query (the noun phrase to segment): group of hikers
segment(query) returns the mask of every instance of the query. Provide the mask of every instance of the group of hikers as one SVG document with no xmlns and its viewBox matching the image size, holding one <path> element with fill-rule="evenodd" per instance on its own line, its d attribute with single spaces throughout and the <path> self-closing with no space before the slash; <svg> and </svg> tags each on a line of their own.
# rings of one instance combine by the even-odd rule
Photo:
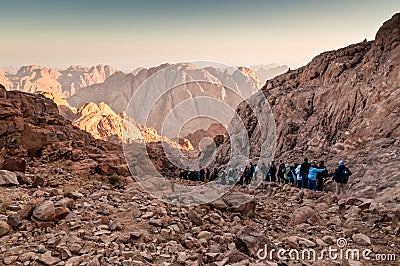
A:
<svg viewBox="0 0 400 266">
<path fill-rule="evenodd" d="M 314 161 L 309 162 L 306 157 L 301 165 L 295 162 L 293 166 L 286 164 L 281 160 L 277 168 L 274 161 L 271 162 L 268 172 L 264 163 L 261 169 L 265 181 L 275 182 L 289 184 L 289 183 L 294 185 L 301 189 L 308 189 L 316 191 L 324 191 L 324 184 L 326 179 L 331 176 L 325 166 L 325 162 L 322 160 L 318 164 Z M 352 174 L 343 161 L 340 161 L 337 168 L 333 174 L 332 180 L 336 182 L 336 186 L 337 194 L 346 194 L 346 186 L 348 179 Z"/>
<path fill-rule="evenodd" d="M 318 165 L 315 161 L 309 162 L 306 157 L 302 164 L 295 163 L 291 165 L 280 160 L 278 167 L 273 160 L 270 164 L 268 168 L 263 161 L 260 168 L 257 164 L 250 162 L 243 167 L 236 168 L 230 167 L 226 170 L 222 170 L 220 175 L 215 167 L 212 172 L 208 168 L 197 171 L 190 171 L 190 169 L 180 169 L 179 177 L 187 180 L 207 182 L 213 181 L 220 177 L 220 183 L 223 185 L 229 184 L 246 185 L 252 184 L 250 183 L 260 177 L 262 181 L 271 182 L 276 182 L 284 184 L 290 184 L 296 186 L 300 189 L 308 189 L 316 191 L 324 191 L 324 183 L 327 178 L 331 176 L 325 166 L 324 161 L 320 161 Z M 333 179 L 336 183 L 337 194 L 346 194 L 346 186 L 349 176 L 352 174 L 343 161 L 339 161 L 339 165 L 333 174 Z"/>
</svg>

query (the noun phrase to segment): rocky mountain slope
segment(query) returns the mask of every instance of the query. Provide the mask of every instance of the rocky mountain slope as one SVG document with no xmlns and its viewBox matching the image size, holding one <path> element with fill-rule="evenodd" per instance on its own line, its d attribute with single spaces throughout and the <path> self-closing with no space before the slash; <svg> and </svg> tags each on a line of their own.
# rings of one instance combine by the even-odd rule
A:
<svg viewBox="0 0 400 266">
<path fill-rule="evenodd" d="M 7 90 L 16 90 L 33 93 L 39 91 L 44 91 L 57 94 L 61 96 L 68 97 L 74 94 L 82 88 L 95 84 L 103 82 L 107 78 L 116 72 L 111 66 L 101 64 L 90 68 L 79 66 L 72 66 L 64 70 L 58 70 L 36 65 L 30 65 L 21 67 L 15 74 L 9 74 L 2 71 L 0 73 L 0 84 L 3 84 Z"/>
<path fill-rule="evenodd" d="M 32 173 L 37 174 L 42 164 L 49 168 L 42 174 L 46 177 L 59 168 L 69 172 L 83 179 L 95 173 L 106 175 L 117 174 L 121 176 L 130 176 L 121 145 L 107 141 L 96 139 L 90 134 L 73 125 L 70 121 L 61 116 L 55 103 L 41 94 L 32 94 L 16 91 L 7 91 L 0 85 L 0 169 Z M 141 134 L 146 137 L 149 142 L 144 145 L 134 142 L 127 145 L 133 153 L 132 158 L 141 158 L 140 155 L 148 154 L 158 171 L 167 175 L 172 175 L 177 168 L 170 164 L 162 151 L 162 145 L 172 146 L 171 149 L 183 148 L 190 149 L 190 143 L 183 143 L 179 145 L 158 135 L 153 129 L 138 126 Z M 112 114 L 111 119 L 118 116 Z M 95 109 L 100 107 L 95 105 Z"/>
<path fill-rule="evenodd" d="M 125 111 L 131 97 L 136 90 L 147 79 L 161 70 L 169 70 L 164 72 L 166 80 L 154 80 L 154 86 L 165 87 L 192 81 L 204 81 L 208 83 L 220 83 L 229 85 L 231 89 L 244 95 L 248 96 L 255 92 L 261 84 L 252 70 L 242 67 L 231 73 L 219 69 L 214 67 L 203 67 L 196 66 L 190 63 L 180 63 L 175 65 L 165 64 L 148 69 L 142 68 L 135 74 L 124 74 L 119 72 L 109 78 L 102 83 L 91 86 L 77 93 L 68 99 L 69 104 L 78 108 L 87 102 L 92 101 L 96 103 L 104 102 L 110 106 L 115 112 L 119 113 Z M 203 84 L 193 84 L 186 89 L 191 93 L 196 92 L 199 94 L 210 94 L 222 100 L 224 91 L 223 88 L 214 89 L 206 86 L 202 87 Z M 243 85 L 243 83 L 247 83 L 247 86 L 243 86 L 242 93 L 239 84 Z M 160 82 L 167 82 L 165 84 Z"/>
<path fill-rule="evenodd" d="M 110 106 L 117 113 L 128 110 L 127 115 L 139 123 L 153 128 L 162 135 L 171 139 L 182 136 L 169 132 L 162 132 L 163 121 L 169 116 L 171 124 L 176 123 L 178 128 L 183 125 L 178 125 L 180 121 L 184 121 L 185 113 L 173 109 L 180 103 L 185 102 L 191 103 L 191 108 L 186 108 L 186 112 L 195 112 L 202 108 L 195 98 L 203 97 L 201 105 L 217 110 L 218 106 L 211 102 L 214 98 L 235 107 L 243 98 L 248 97 L 255 92 L 260 84 L 258 80 L 250 69 L 242 68 L 230 71 L 226 70 L 223 71 L 214 67 L 201 67 L 188 63 L 181 63 L 174 65 L 162 65 L 156 68 L 146 69 L 141 69 L 136 75 L 117 73 L 109 78 L 103 83 L 88 87 L 68 99 L 68 101 L 72 106 L 79 107 L 87 101 L 92 101 L 96 103 L 103 102 Z M 190 133 L 210 125 L 203 125 L 202 120 L 192 123 L 193 128 Z M 147 118 L 140 115 L 146 107 L 151 107 L 151 113 Z M 140 100 L 127 107 L 133 95 L 139 95 Z M 159 98 L 153 99 L 156 93 L 160 93 Z"/>
<path fill-rule="evenodd" d="M 83 177 L 96 169 L 107 168 L 124 175 L 128 174 L 127 166 L 124 161 L 120 146 L 106 142 L 94 139 L 89 133 L 81 130 L 71 124 L 71 122 L 60 115 L 57 106 L 54 102 L 40 94 L 34 95 L 17 91 L 6 91 L 4 87 L 0 86 L 0 99 L 1 105 L 0 118 L 0 164 L 8 170 L 7 164 L 10 167 L 22 165 L 26 165 L 35 173 L 39 170 L 38 166 L 42 163 L 56 163 L 61 160 L 64 162 L 64 169 L 77 171 Z M 105 152 L 108 154 L 107 159 L 100 154 Z M 25 172 L 25 166 L 20 168 L 20 172 Z"/>
<path fill-rule="evenodd" d="M 145 143 L 162 142 L 166 142 L 172 147 L 184 150 L 194 150 L 190 142 L 182 140 L 180 144 L 159 135 L 155 129 L 143 126 L 137 123 L 131 118 L 127 117 L 125 113 L 117 114 L 107 105 L 103 103 L 96 104 L 90 101 L 76 111 L 76 118 L 73 122 L 74 125 L 85 131 L 90 133 L 95 138 L 117 143 L 125 142 L 123 143 L 141 142 Z"/>
<path fill-rule="evenodd" d="M 163 87 L 184 83 L 165 95 L 158 104 L 157 114 L 153 115 L 147 126 L 161 132 L 160 123 L 173 107 L 174 103 L 200 96 L 209 96 L 230 103 L 237 103 L 241 100 L 235 93 L 249 96 L 262 85 L 252 70 L 242 67 L 235 70 L 222 70 L 212 67 L 202 67 L 186 63 L 173 66 L 166 64 L 149 69 L 141 68 L 137 69 L 134 73 L 126 74 L 115 70 L 109 66 L 100 65 L 89 68 L 78 66 L 72 66 L 64 70 L 58 70 L 35 65 L 21 67 L 15 74 L 9 74 L 3 71 L 0 72 L 0 80 L 8 90 L 17 90 L 34 93 L 38 91 L 57 102 L 61 114 L 71 121 L 76 121 L 76 110 L 91 102 L 98 104 L 104 101 L 116 114 L 124 112 L 132 95 L 143 82 L 160 70 L 169 69 L 164 75 L 167 82 L 161 80 L 155 81 L 153 85 Z M 84 125 L 82 121 L 89 122 L 94 120 L 80 118 L 79 126 L 83 129 L 94 129 L 98 123 Z M 110 131 L 101 139 L 107 139 L 121 128 L 115 124 L 116 129 L 112 129 L 109 122 L 106 128 Z M 221 83 L 233 90 L 234 93 L 227 92 L 227 88 L 217 84 Z M 193 125 L 194 127 L 191 133 L 199 129 L 199 125 Z M 176 135 L 170 136 L 170 138 L 181 137 Z M 115 116 L 113 121 L 121 120 Z M 123 135 L 115 137 L 121 140 Z M 96 137 L 100 135 L 92 131 Z M 68 97 L 69 104 L 64 100 Z M 149 128 L 148 133 L 152 132 Z"/>
<path fill-rule="evenodd" d="M 306 66 L 281 75 L 267 82 L 262 89 L 275 118 L 277 132 L 276 157 L 291 162 L 300 162 L 305 155 L 313 159 L 326 159 L 332 172 L 338 160 L 345 160 L 353 170 L 351 193 L 367 197 L 375 197 L 388 202 L 400 202 L 400 184 L 399 180 L 400 150 L 400 77 L 400 14 L 396 14 L 380 28 L 374 41 L 358 43 L 335 51 L 325 52 L 317 56 Z M 237 111 L 249 130 L 252 157 L 257 159 L 259 148 L 265 140 L 260 137 L 260 127 L 251 112 L 248 104 L 242 104 Z M 218 166 L 226 164 L 229 158 L 226 156 L 230 143 L 228 138 L 221 147 L 217 162 Z M 262 99 L 262 95 L 256 95 L 249 100 L 250 104 L 259 104 L 265 111 L 269 110 L 267 102 Z M 237 121 L 230 125 L 234 129 L 241 126 Z"/>
</svg>

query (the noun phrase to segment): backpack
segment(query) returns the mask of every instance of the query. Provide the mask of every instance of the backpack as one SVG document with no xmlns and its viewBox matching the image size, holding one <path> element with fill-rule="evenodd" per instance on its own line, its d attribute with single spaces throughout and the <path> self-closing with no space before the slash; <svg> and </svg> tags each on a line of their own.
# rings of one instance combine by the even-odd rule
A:
<svg viewBox="0 0 400 266">
<path fill-rule="evenodd" d="M 337 181 L 339 183 L 347 183 L 349 178 L 349 177 L 351 174 L 350 170 L 346 167 L 343 167 L 339 173 L 338 172 Z"/>
</svg>

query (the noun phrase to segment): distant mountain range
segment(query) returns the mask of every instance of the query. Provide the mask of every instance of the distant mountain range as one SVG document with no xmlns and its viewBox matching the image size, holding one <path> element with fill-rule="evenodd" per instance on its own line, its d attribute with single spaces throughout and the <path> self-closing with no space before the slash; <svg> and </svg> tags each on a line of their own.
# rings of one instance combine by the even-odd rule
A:
<svg viewBox="0 0 400 266">
<path fill-rule="evenodd" d="M 132 96 L 145 81 L 160 71 L 164 71 L 162 79 L 151 80 L 153 86 L 163 89 L 174 87 L 165 94 L 155 105 L 155 109 L 146 126 L 138 124 L 134 121 L 127 121 L 132 124 L 135 132 L 130 132 L 134 135 L 141 131 L 146 133 L 148 140 L 162 138 L 158 134 L 161 130 L 161 124 L 177 103 L 203 96 L 220 100 L 232 106 L 239 104 L 243 98 L 247 98 L 259 90 L 264 83 L 265 77 L 272 77 L 287 70 L 287 66 L 272 65 L 260 65 L 249 68 L 245 67 L 227 68 L 187 63 L 172 64 L 163 64 L 149 69 L 140 67 L 127 74 L 117 70 L 108 65 L 99 65 L 90 67 L 78 66 L 71 66 L 64 70 L 35 65 L 22 66 L 18 69 L 11 67 L 0 70 L 0 84 L 4 85 L 7 90 L 17 90 L 32 93 L 40 92 L 57 103 L 61 114 L 80 128 L 89 132 L 95 137 L 103 140 L 122 141 L 122 125 L 117 126 L 124 121 L 124 113 Z M 206 132 L 211 125 L 209 121 L 201 119 L 185 127 L 185 131 L 179 136 L 174 136 L 170 134 L 169 138 L 181 138 L 178 142 L 182 142 L 182 138 L 196 132 L 196 140 L 195 147 L 198 148 L 198 142 L 203 137 L 213 137 L 216 133 L 205 133 L 201 136 L 200 132 Z M 172 116 L 174 121 L 182 120 L 182 113 L 173 111 Z M 141 104 L 134 105 L 134 113 L 141 109 Z M 210 109 L 218 108 L 210 102 L 206 102 Z M 183 141 L 183 145 L 190 148 L 191 144 Z M 257 73 L 261 75 L 261 82 Z M 192 110 L 197 111 L 197 107 Z"/>
<path fill-rule="evenodd" d="M 255 74 L 261 82 L 263 85 L 268 80 L 272 79 L 279 75 L 288 71 L 289 67 L 285 65 L 271 64 L 267 64 L 269 65 L 262 65 L 250 66 L 249 68 L 254 71 Z"/>
<path fill-rule="evenodd" d="M 3 84 L 7 90 L 16 90 L 33 93 L 39 91 L 53 92 L 64 97 L 69 97 L 77 93 L 81 89 L 91 85 L 103 82 L 113 74 L 117 72 L 110 66 L 101 64 L 90 68 L 81 66 L 71 66 L 64 70 L 58 70 L 41 66 L 35 65 L 22 66 L 15 74 L 8 72 L 5 70 L 0 70 L 0 84 Z"/>
</svg>

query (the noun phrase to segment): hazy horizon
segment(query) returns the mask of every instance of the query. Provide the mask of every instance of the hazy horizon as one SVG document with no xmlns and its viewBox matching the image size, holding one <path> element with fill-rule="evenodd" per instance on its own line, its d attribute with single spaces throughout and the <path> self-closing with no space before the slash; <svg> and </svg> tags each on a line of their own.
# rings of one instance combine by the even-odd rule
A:
<svg viewBox="0 0 400 266">
<path fill-rule="evenodd" d="M 57 68 L 65 68 L 71 65 L 91 66 L 100 64 L 109 65 L 122 70 L 132 70 L 138 67 L 149 67 L 167 63 L 175 63 L 185 61 L 213 61 L 225 64 L 246 66 L 275 63 L 295 68 L 305 65 L 315 56 L 325 51 L 332 50 L 362 41 L 374 39 L 376 32 L 382 24 L 400 9 L 400 1 L 336 1 L 332 2 L 310 1 L 263 1 L 257 0 L 245 1 L 150 1 L 49 1 L 11 1 L 4 3 L 0 13 L 0 17 L 3 40 L 0 45 L 1 67 L 18 66 L 34 64 Z"/>
</svg>

